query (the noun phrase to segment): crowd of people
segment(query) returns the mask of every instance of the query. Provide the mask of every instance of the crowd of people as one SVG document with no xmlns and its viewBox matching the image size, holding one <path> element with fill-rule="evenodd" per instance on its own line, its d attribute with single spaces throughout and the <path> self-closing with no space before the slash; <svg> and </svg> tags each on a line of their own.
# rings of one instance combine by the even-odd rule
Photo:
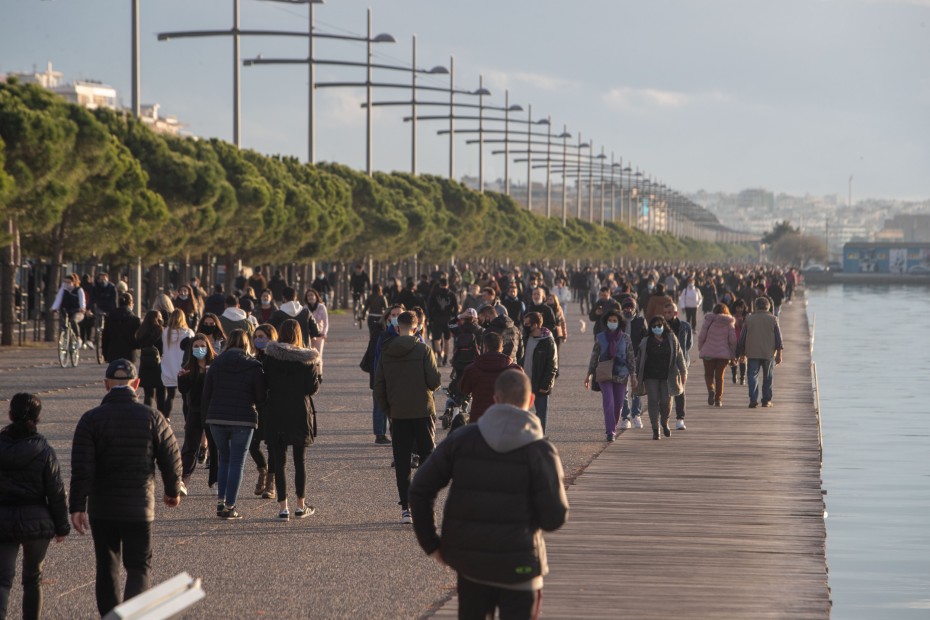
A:
<svg viewBox="0 0 930 620">
<path fill-rule="evenodd" d="M 413 524 L 423 550 L 459 571 L 459 595 L 468 599 L 464 617 L 482 617 L 477 610 L 501 604 L 501 592 L 530 592 L 512 604 L 537 610 L 545 563 L 538 531 L 560 528 L 568 513 L 558 453 L 546 436 L 550 397 L 559 376 L 559 350 L 570 337 L 590 337 L 592 350 L 583 385 L 601 393 L 606 441 L 611 442 L 625 429 L 640 428 L 644 397 L 654 440 L 671 437 L 671 413 L 674 406 L 676 430 L 685 430 L 685 392 L 694 340 L 703 364 L 709 406 L 722 407 L 726 368 L 732 368 L 732 383 L 748 381 L 749 408 L 773 406 L 773 368 L 782 361 L 783 344 L 777 318 L 781 305 L 790 301 L 799 280 L 795 270 L 640 265 L 620 268 L 559 269 L 532 265 L 473 270 L 467 264 L 405 280 L 374 284 L 359 264 L 348 282 L 367 315 L 368 341 L 359 367 L 370 376 L 374 444 L 391 446 L 402 524 Z M 218 284 L 209 296 L 195 280 L 162 292 L 140 320 L 131 293 L 116 291 L 103 332 L 107 395 L 100 406 L 83 415 L 74 434 L 71 483 L 67 501 L 55 453 L 38 432 L 42 402 L 33 394 L 17 394 L 10 402 L 10 424 L 0 434 L 0 524 L 18 524 L 0 529 L 0 617 L 4 617 L 18 549 L 23 546 L 24 611 L 37 617 L 41 608 L 41 570 L 49 539 L 61 540 L 71 529 L 93 535 L 97 566 L 97 603 L 102 616 L 119 603 L 119 562 L 127 569 L 125 599 L 147 589 L 151 567 L 156 470 L 161 473 L 166 506 L 177 506 L 203 463 L 219 519 L 242 520 L 238 503 L 248 455 L 258 471 L 254 494 L 278 501 L 275 520 L 303 519 L 316 511 L 307 496 L 306 451 L 318 435 L 313 397 L 320 390 L 329 317 L 325 303 L 333 287 L 321 277 L 299 295 L 278 273 L 268 283 L 257 269 L 251 278 L 241 276 L 233 295 Z M 437 393 L 445 366 L 449 367 L 448 399 L 463 411 L 444 442 L 436 448 Z M 71 275 L 63 283 L 55 306 L 80 323 L 74 312 L 88 305 Z M 433 506 L 437 492 L 452 481 L 441 536 L 435 530 Z M 180 392 L 185 434 L 179 447 L 169 423 Z M 456 521 L 472 521 L 477 537 L 461 537 Z M 287 448 L 294 463 L 293 499 L 288 497 Z M 458 459 L 470 459 L 467 480 L 454 476 Z M 482 493 L 513 498 L 503 504 L 479 501 Z M 580 307 L 575 330 L 566 317 L 575 303 Z M 494 553 L 507 540 L 512 552 L 504 558 Z M 19 466 L 27 453 L 34 459 L 28 471 Z M 114 287 L 102 276 L 94 286 Z M 513 468 L 512 477 L 493 473 Z"/>
</svg>

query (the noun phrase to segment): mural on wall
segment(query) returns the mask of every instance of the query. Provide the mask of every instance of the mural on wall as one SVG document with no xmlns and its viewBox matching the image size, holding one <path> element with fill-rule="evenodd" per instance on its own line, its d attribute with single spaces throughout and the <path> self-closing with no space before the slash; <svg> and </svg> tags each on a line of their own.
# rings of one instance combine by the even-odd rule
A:
<svg viewBox="0 0 930 620">
<path fill-rule="evenodd" d="M 906 272 L 907 262 L 907 250 L 904 248 L 894 248 L 889 250 L 889 273 L 896 274 L 903 274 Z"/>
</svg>

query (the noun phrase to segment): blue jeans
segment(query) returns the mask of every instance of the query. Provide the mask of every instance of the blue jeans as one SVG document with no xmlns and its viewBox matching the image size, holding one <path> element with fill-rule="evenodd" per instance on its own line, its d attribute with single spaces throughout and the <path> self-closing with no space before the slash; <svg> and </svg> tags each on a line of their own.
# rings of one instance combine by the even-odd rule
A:
<svg viewBox="0 0 930 620">
<path fill-rule="evenodd" d="M 642 411 L 642 404 L 641 397 L 636 395 L 632 394 L 632 390 L 628 390 L 629 399 L 624 399 L 622 411 L 622 419 L 630 419 L 632 417 L 640 416 Z"/>
<path fill-rule="evenodd" d="M 373 411 L 372 409 L 373 431 L 376 436 L 381 435 L 387 435 L 387 419 L 384 413 L 379 406 L 373 390 L 372 389 Z"/>
<path fill-rule="evenodd" d="M 759 394 L 758 375 L 761 367 L 763 376 L 762 391 L 762 402 L 766 403 L 772 400 L 773 373 L 775 366 L 774 359 L 748 359 L 747 368 L 747 374 L 749 395 L 751 403 L 757 403 Z"/>
<path fill-rule="evenodd" d="M 535 393 L 535 414 L 540 420 L 544 434 L 546 429 L 549 394 L 543 394 Z"/>
<path fill-rule="evenodd" d="M 247 426 L 238 426 L 218 424 L 211 424 L 210 429 L 218 448 L 218 459 L 219 463 L 217 476 L 218 492 L 217 501 L 225 500 L 227 507 L 235 505 L 238 495 L 243 474 L 244 464 L 254 429 Z"/>
</svg>

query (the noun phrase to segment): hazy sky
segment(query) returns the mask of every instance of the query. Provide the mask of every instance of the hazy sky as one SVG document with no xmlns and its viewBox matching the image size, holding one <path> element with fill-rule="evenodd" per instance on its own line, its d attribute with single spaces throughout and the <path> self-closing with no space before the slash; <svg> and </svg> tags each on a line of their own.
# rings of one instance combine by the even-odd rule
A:
<svg viewBox="0 0 930 620">
<path fill-rule="evenodd" d="M 554 128 L 577 134 L 682 191 L 707 190 L 737 191 L 750 186 L 797 194 L 846 193 L 849 175 L 853 174 L 853 197 L 930 199 L 930 0 L 571 0 L 477 0 L 454 2 L 447 0 L 331 0 L 315 9 L 318 32 L 364 35 L 367 6 L 373 6 L 373 31 L 393 34 L 398 43 L 376 46 L 376 62 L 410 64 L 411 35 L 417 34 L 419 66 L 446 65 L 454 54 L 457 87 L 476 89 L 480 73 L 493 94 L 487 105 L 502 105 L 505 88 L 513 103 L 532 104 L 534 116 L 551 116 Z M 142 102 L 161 104 L 163 113 L 177 116 L 196 135 L 232 139 L 232 39 L 156 41 L 157 32 L 192 29 L 224 29 L 232 26 L 232 0 L 142 0 Z M 0 7 L 0 72 L 42 69 L 50 59 L 67 79 L 99 79 L 116 87 L 126 105 L 130 103 L 130 1 L 2 0 Z M 303 66 L 243 67 L 243 147 L 306 158 L 307 72 Z M 317 158 L 365 168 L 365 122 L 363 89 L 319 89 L 317 99 Z M 408 108 L 380 108 L 374 115 L 374 167 L 381 170 L 410 170 Z M 241 28 L 307 29 L 307 7 L 255 0 L 242 0 Z M 448 169 L 448 140 L 435 134 L 442 124 L 421 122 L 418 143 L 420 171 L 445 175 Z M 305 39 L 243 38 L 242 56 L 307 58 Z M 316 58 L 365 61 L 364 44 L 318 40 Z M 456 146 L 456 175 L 478 174 L 478 148 L 461 140 Z M 319 67 L 317 81 L 364 81 L 364 70 Z M 486 149 L 486 179 L 503 176 L 503 160 Z M 379 90 L 374 100 L 409 99 L 408 91 Z M 408 73 L 376 72 L 374 81 L 408 81 Z M 511 167 L 515 182 L 525 182 L 525 164 Z M 446 76 L 422 78 L 421 84 L 448 85 Z M 422 113 L 443 114 L 444 108 L 421 108 Z M 434 100 L 445 96 L 424 94 L 419 99 Z"/>
</svg>

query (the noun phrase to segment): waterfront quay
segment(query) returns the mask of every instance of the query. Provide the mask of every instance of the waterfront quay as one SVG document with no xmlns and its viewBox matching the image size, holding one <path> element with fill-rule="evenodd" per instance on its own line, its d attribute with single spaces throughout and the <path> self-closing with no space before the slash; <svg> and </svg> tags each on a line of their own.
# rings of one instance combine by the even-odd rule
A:
<svg viewBox="0 0 930 620">
<path fill-rule="evenodd" d="M 781 322 L 786 343 L 785 360 L 775 372 L 774 409 L 747 409 L 746 387 L 727 383 L 723 409 L 707 407 L 702 365 L 694 347 L 687 388 L 687 431 L 672 431 L 671 440 L 652 441 L 650 428 L 626 430 L 613 445 L 604 443 L 600 396 L 582 388 L 591 348 L 591 333 L 579 334 L 576 305 L 567 316 L 573 332 L 560 351 L 560 376 L 550 402 L 548 433 L 564 461 L 571 510 L 567 526 L 546 536 L 551 572 L 545 583 L 541 616 L 549 618 L 824 618 L 830 614 L 821 487 L 818 421 L 810 376 L 809 336 L 803 299 L 783 308 Z M 455 617 L 454 573 L 433 563 L 418 547 L 410 527 L 400 523 L 390 450 L 373 444 L 368 378 L 358 368 L 367 339 L 345 316 L 335 316 L 325 354 L 325 378 L 317 401 L 320 434 L 308 457 L 308 499 L 319 511 L 307 520 L 276 522 L 277 502 L 252 496 L 254 465 L 248 460 L 239 507 L 246 519 L 230 523 L 216 519 L 203 468 L 194 473 L 190 496 L 175 510 L 157 506 L 153 582 L 160 582 L 182 571 L 202 579 L 206 597 L 185 618 L 396 618 Z M 87 356 L 76 369 L 57 367 L 54 349 L 41 345 L 0 351 L 0 399 L 22 390 L 40 393 L 44 406 L 41 429 L 58 452 L 67 486 L 69 480 L 71 436 L 80 414 L 100 402 L 104 369 Z M 44 615 L 48 618 L 94 618 L 94 555 L 90 538 L 73 534 L 50 548 L 44 569 Z M 14 584 L 10 617 L 20 616 L 21 587 Z M 178 402 L 171 423 L 180 440 L 184 432 Z"/>
</svg>

